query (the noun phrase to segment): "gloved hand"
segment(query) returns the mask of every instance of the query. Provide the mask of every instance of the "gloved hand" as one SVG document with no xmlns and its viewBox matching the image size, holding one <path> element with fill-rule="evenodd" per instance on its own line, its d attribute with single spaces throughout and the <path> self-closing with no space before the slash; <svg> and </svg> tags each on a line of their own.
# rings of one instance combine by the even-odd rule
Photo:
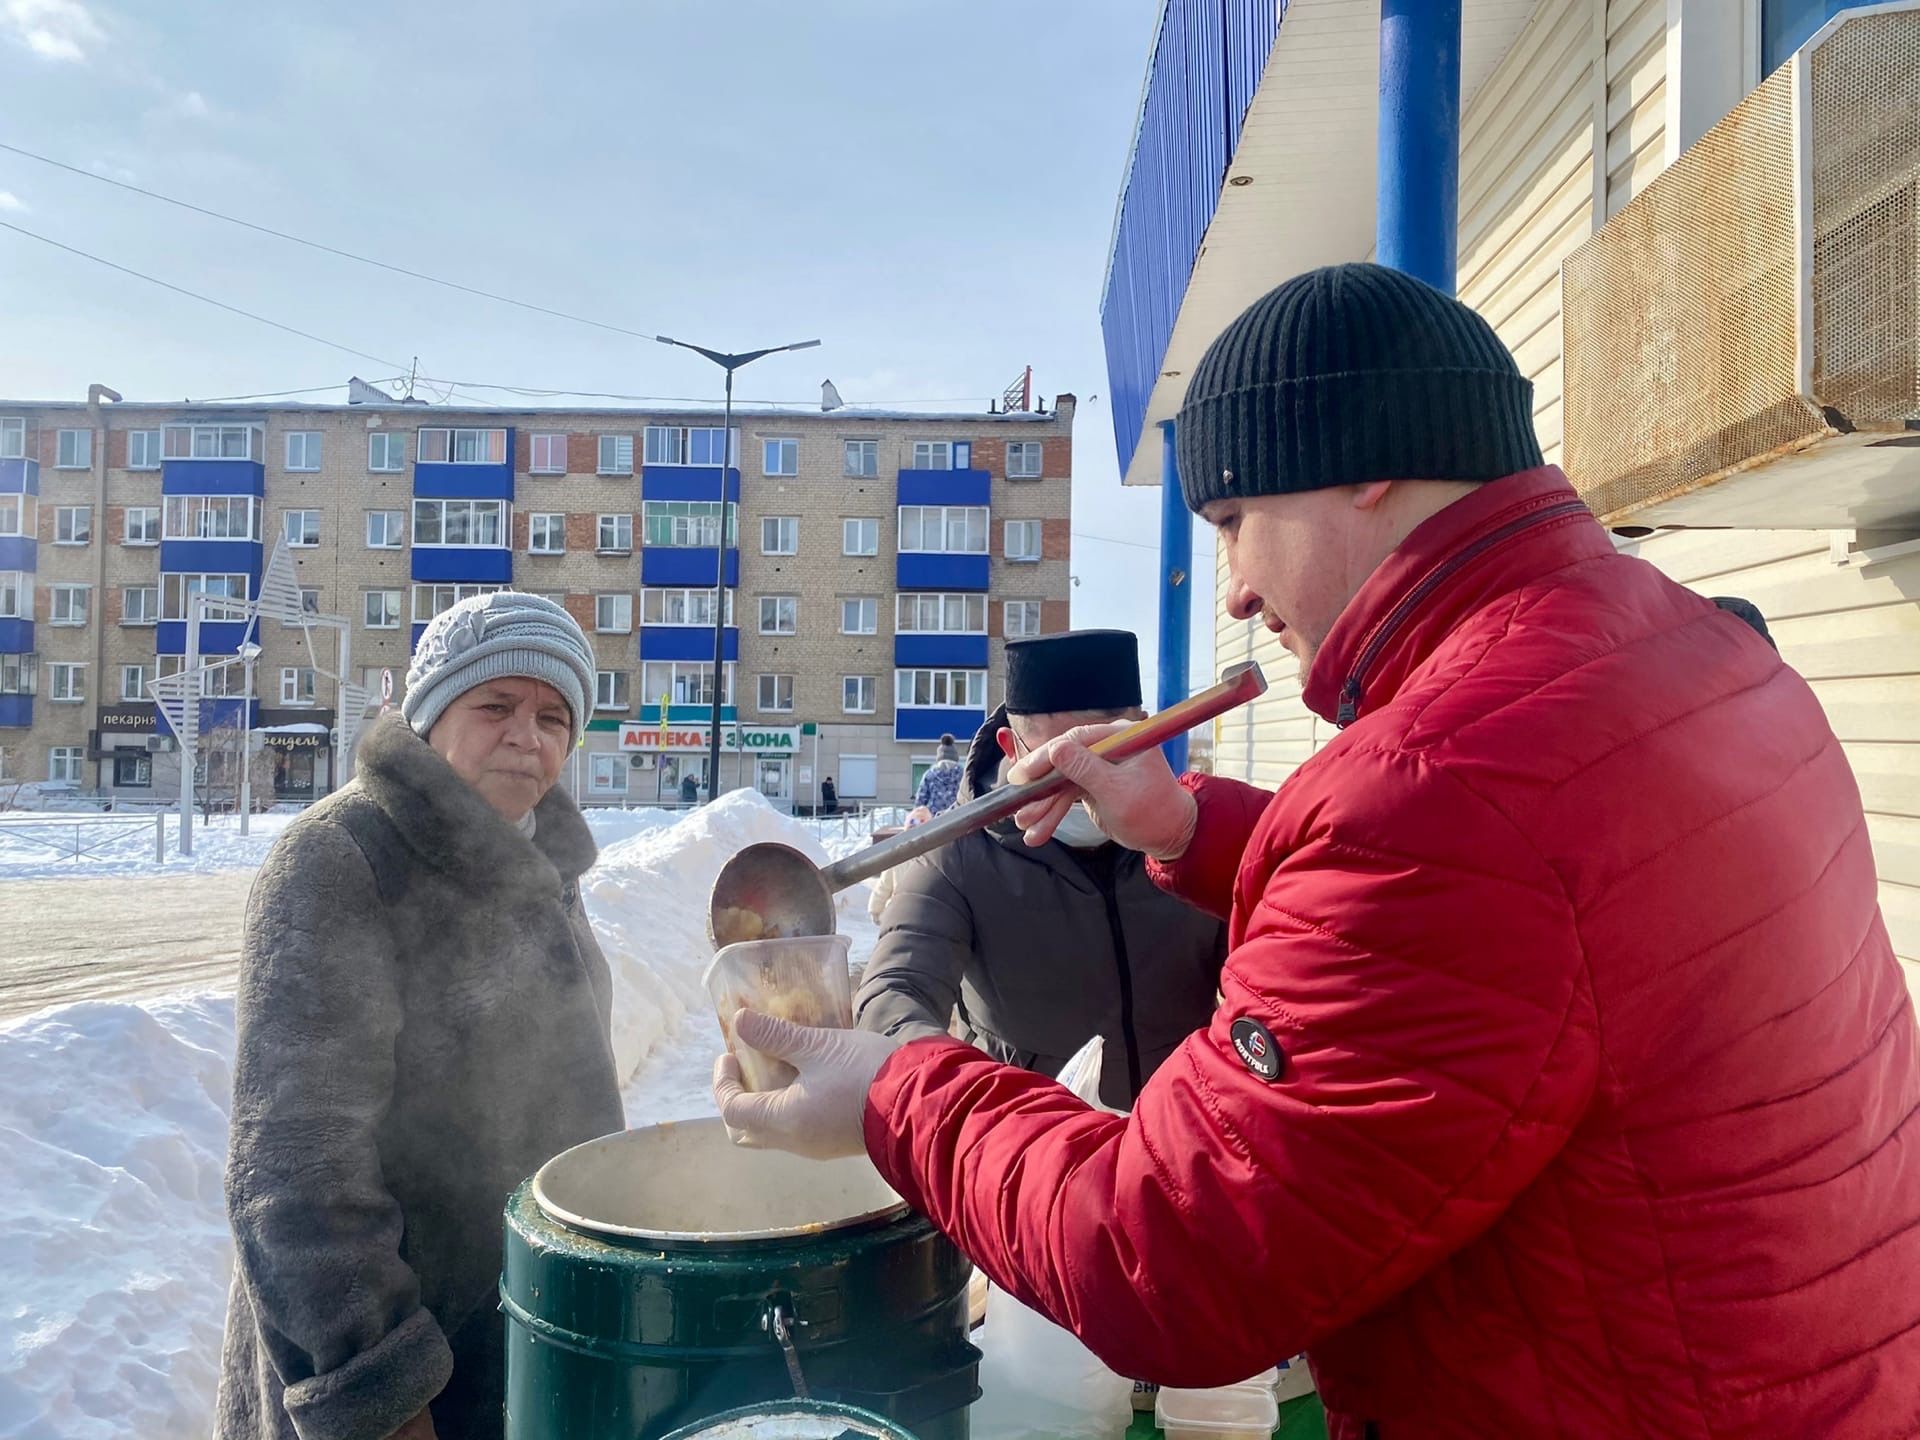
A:
<svg viewBox="0 0 1920 1440">
<path fill-rule="evenodd" d="M 738 1063 L 731 1054 L 722 1054 L 714 1067 L 713 1094 L 721 1116 L 735 1144 L 750 1148 L 779 1149 L 814 1159 L 832 1159 L 864 1154 L 863 1119 L 868 1090 L 881 1068 L 902 1043 L 895 1038 L 865 1031 L 802 1026 L 744 1009 L 735 1016 L 734 1033 L 746 1045 L 795 1067 L 798 1078 L 779 1091 L 748 1093 L 743 1087 Z"/>
<path fill-rule="evenodd" d="M 1159 747 L 1115 763 L 1092 754 L 1088 746 L 1129 727 L 1129 721 L 1074 728 L 1023 757 L 1008 773 L 1011 784 L 1042 778 L 1057 767 L 1076 787 L 1022 808 L 1014 818 L 1029 846 L 1045 845 L 1072 804 L 1082 799 L 1102 831 L 1120 844 L 1166 863 L 1178 859 L 1190 845 L 1199 813 L 1194 796 L 1177 782 Z"/>
</svg>

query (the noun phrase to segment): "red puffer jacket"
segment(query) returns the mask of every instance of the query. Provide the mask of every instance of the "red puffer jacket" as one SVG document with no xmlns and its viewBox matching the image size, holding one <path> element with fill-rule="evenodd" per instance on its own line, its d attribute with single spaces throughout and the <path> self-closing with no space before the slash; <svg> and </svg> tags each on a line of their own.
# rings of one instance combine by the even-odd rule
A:
<svg viewBox="0 0 1920 1440">
<path fill-rule="evenodd" d="M 1129 1119 L 1093 1114 L 1057 1086 L 941 1040 L 903 1049 L 869 1092 L 867 1146 L 883 1172 L 1008 1290 L 1070 1327 L 1121 1373 L 1185 1385 L 1229 1382 L 1307 1349 L 1337 1437 L 1908 1437 L 1920 1432 L 1920 1031 L 1878 910 L 1874 864 L 1853 775 L 1812 693 L 1750 628 L 1614 548 L 1556 470 L 1490 484 L 1417 529 L 1345 611 L 1310 671 L 1306 703 L 1349 726 L 1272 796 L 1230 781 L 1188 778 L 1202 810 L 1194 846 L 1161 883 L 1232 920 L 1222 1008 L 1149 1082 Z"/>
</svg>

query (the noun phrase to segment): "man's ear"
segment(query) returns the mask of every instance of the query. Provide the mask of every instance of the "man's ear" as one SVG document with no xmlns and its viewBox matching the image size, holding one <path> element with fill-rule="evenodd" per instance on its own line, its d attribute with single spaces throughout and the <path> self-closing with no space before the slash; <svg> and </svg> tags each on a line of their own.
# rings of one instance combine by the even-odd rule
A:
<svg viewBox="0 0 1920 1440">
<path fill-rule="evenodd" d="M 1013 734 L 1010 728 L 1002 726 L 996 731 L 996 740 L 1004 758 L 1013 759 L 1016 755 L 1016 748 Z"/>
</svg>

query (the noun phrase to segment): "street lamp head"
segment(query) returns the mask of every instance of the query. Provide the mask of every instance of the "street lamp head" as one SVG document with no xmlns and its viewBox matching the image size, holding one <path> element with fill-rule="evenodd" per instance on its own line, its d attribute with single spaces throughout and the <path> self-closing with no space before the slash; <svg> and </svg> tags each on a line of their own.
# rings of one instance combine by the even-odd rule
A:
<svg viewBox="0 0 1920 1440">
<path fill-rule="evenodd" d="M 255 662 L 262 652 L 262 647 L 258 644 L 248 640 L 238 647 L 237 654 L 244 662 L 249 663 Z"/>
<path fill-rule="evenodd" d="M 656 335 L 655 339 L 660 343 L 672 346 L 676 346 L 682 343 L 670 337 L 662 335 Z"/>
</svg>

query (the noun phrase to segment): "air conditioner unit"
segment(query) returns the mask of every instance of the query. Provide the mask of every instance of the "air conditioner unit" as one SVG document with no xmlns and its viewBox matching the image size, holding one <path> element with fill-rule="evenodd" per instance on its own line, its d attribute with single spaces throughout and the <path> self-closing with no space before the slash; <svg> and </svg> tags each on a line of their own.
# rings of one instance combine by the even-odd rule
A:
<svg viewBox="0 0 1920 1440">
<path fill-rule="evenodd" d="M 657 768 L 657 756 L 652 753 L 642 752 L 636 752 L 631 755 L 629 761 L 631 770 L 649 771 Z"/>
<path fill-rule="evenodd" d="M 1894 530 L 1920 523 L 1920 0 L 1844 11 L 1623 209 L 1563 265 L 1565 462 L 1576 489 L 1609 524 Z"/>
</svg>

